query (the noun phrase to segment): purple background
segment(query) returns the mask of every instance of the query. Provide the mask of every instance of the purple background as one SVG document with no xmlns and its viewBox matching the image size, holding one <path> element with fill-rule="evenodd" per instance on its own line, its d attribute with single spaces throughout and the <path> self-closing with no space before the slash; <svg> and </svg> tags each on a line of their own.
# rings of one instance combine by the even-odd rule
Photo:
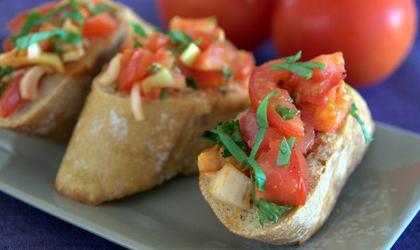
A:
<svg viewBox="0 0 420 250">
<path fill-rule="evenodd" d="M 0 249 L 40 248 L 45 249 L 66 248 L 79 249 L 83 248 L 104 249 L 116 249 L 120 247 L 108 241 L 53 217 L 23 203 L 0 192 Z M 387 80 L 379 85 L 359 90 L 368 102 L 376 120 L 420 133 L 420 40 L 418 37 L 416 43 L 408 58 L 396 73 Z M 16 13 L 46 1 L 40 0 L 1 0 L 0 21 L 1 26 L 13 17 Z M 418 214 L 395 244 L 393 249 L 420 249 L 419 235 L 420 227 L 420 217 Z M 160 25 L 158 14 L 153 0 L 120 0 L 134 8 L 140 15 L 153 24 Z M 274 50 L 272 44 L 268 43 L 257 50 L 255 54 L 259 63 L 275 57 Z M 7 35 L 6 30 L 0 29 L 0 39 Z M 416 0 L 419 6 L 420 0 Z"/>
</svg>

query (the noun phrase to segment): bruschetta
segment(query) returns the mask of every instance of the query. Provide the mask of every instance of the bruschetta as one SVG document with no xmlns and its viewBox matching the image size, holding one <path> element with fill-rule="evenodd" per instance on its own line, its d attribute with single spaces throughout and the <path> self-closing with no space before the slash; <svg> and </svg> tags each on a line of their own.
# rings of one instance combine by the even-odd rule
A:
<svg viewBox="0 0 420 250">
<path fill-rule="evenodd" d="M 247 84 L 255 63 L 251 53 L 236 49 L 230 42 L 225 39 L 223 31 L 212 18 L 194 19 L 184 19 L 176 17 L 171 22 L 169 33 L 155 32 L 147 33 L 140 23 L 132 23 L 132 35 L 125 41 L 121 50 L 109 63 L 104 70 L 94 81 L 92 91 L 88 98 L 62 162 L 56 180 L 56 190 L 69 198 L 91 205 L 97 205 L 103 202 L 121 198 L 131 194 L 149 189 L 180 173 L 189 174 L 197 172 L 196 159 L 198 153 L 209 145 L 201 136 L 204 131 L 216 125 L 218 121 L 231 119 L 248 106 Z"/>
<path fill-rule="evenodd" d="M 90 88 L 90 84 L 94 76 L 100 71 L 102 64 L 117 52 L 130 26 L 128 20 L 136 17 L 127 7 L 105 0 L 92 1 L 76 0 L 63 0 L 50 3 L 22 13 L 12 20 L 9 25 L 12 35 L 4 41 L 3 45 L 5 52 L 0 55 L 0 127 L 32 135 L 45 137 L 62 142 L 68 141 Z"/>
<path fill-rule="evenodd" d="M 341 53 L 323 55 L 307 62 L 299 61 L 301 53 L 292 56 L 272 61 L 257 68 L 252 75 L 249 85 L 249 94 L 252 105 L 235 120 L 218 124 L 215 129 L 206 132 L 204 136 L 214 142 L 214 146 L 202 152 L 198 157 L 199 177 L 199 186 L 204 197 L 218 218 L 231 232 L 244 237 L 272 244 L 301 244 L 310 238 L 324 223 L 333 208 L 339 194 L 346 181 L 362 158 L 371 140 L 374 127 L 367 105 L 359 94 L 344 82 L 345 74 L 344 61 Z"/>
</svg>

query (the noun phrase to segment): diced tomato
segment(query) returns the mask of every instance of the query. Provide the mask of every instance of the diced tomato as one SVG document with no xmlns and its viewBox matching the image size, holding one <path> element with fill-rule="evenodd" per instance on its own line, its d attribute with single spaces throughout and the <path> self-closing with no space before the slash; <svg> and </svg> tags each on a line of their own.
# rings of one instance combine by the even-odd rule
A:
<svg viewBox="0 0 420 250">
<path fill-rule="evenodd" d="M 296 147 L 304 154 L 306 154 L 310 149 L 314 143 L 315 137 L 315 133 L 314 128 L 309 125 L 305 124 L 304 127 L 304 136 L 296 141 Z"/>
<path fill-rule="evenodd" d="M 52 3 L 47 3 L 36 8 L 23 12 L 19 14 L 13 19 L 9 22 L 7 26 L 14 34 L 19 33 L 22 27 L 28 16 L 30 12 L 38 11 L 41 15 L 45 15 L 47 13 L 52 10 L 57 3 L 55 2 L 50 2 Z"/>
<path fill-rule="evenodd" d="M 237 81 L 247 81 L 255 67 L 255 62 L 253 56 L 248 52 L 242 51 L 238 51 L 232 64 L 231 68 L 233 72 L 233 79 Z"/>
<path fill-rule="evenodd" d="M 202 40 L 199 46 L 201 49 L 205 49 L 211 44 L 215 41 L 224 36 L 224 32 L 221 28 L 217 27 L 217 23 L 213 19 L 207 18 L 197 18 L 193 19 L 183 18 L 176 17 L 171 20 L 170 26 L 170 30 L 179 30 L 185 33 L 193 40 Z"/>
<path fill-rule="evenodd" d="M 281 205 L 301 206 L 305 204 L 308 187 L 308 176 L 309 172 L 308 165 L 304 156 L 300 151 L 300 150 L 295 147 L 292 152 L 289 166 L 277 166 L 276 163 L 278 152 L 278 143 L 277 146 L 270 151 L 261 155 L 257 160 L 258 163 L 266 175 L 266 191 L 264 192 L 256 189 L 257 198 L 262 197 L 271 202 Z"/>
<path fill-rule="evenodd" d="M 11 51 L 14 47 L 14 45 L 11 39 L 10 38 L 7 38 L 3 41 L 3 45 L 2 43 L 4 51 Z"/>
<path fill-rule="evenodd" d="M 304 121 L 313 127 L 320 132 L 333 132 L 340 126 L 347 115 L 351 104 L 351 96 L 348 92 L 344 85 L 343 81 L 337 88 L 331 89 L 327 96 L 327 103 L 323 106 L 307 103 L 300 105 L 300 107 Z"/>
<path fill-rule="evenodd" d="M 83 36 L 87 37 L 88 38 L 96 38 L 101 37 L 108 36 L 114 33 L 118 26 L 118 21 L 107 12 L 103 12 L 101 13 L 96 15 L 88 18 L 85 22 L 83 26 Z"/>
<path fill-rule="evenodd" d="M 338 52 L 333 54 L 326 55 L 322 55 L 310 61 L 322 63 L 326 66 L 323 70 L 315 69 L 313 75 L 311 79 L 307 80 L 301 77 L 294 75 L 291 80 L 289 84 L 295 85 L 294 91 L 298 97 L 297 100 L 298 103 L 309 103 L 319 105 L 325 105 L 327 102 L 327 96 L 331 89 L 336 88 L 345 77 L 344 59 L 342 53 Z"/>
<path fill-rule="evenodd" d="M 240 129 L 241 135 L 244 140 L 250 148 L 253 148 L 257 135 L 259 131 L 257 123 L 255 110 L 249 109 L 241 116 L 239 120 L 240 124 Z M 266 152 L 270 150 L 270 143 L 275 141 L 279 143 L 283 137 L 275 128 L 269 127 L 266 131 L 264 138 L 259 148 L 259 153 Z"/>
<path fill-rule="evenodd" d="M 23 74 L 22 74 L 15 76 L 12 81 L 8 87 L 5 91 L 0 101 L 0 116 L 4 118 L 9 116 L 13 114 L 15 112 L 24 104 L 24 100 L 21 98 L 19 88 L 19 84 Z"/>
<path fill-rule="evenodd" d="M 122 67 L 118 79 L 119 91 L 123 92 L 128 93 L 135 82 L 139 81 L 145 77 L 148 73 L 148 66 L 153 63 L 153 54 L 150 52 L 141 48 L 133 50 L 128 50 L 124 51 L 122 56 L 121 63 Z"/>
<path fill-rule="evenodd" d="M 158 50 L 154 53 L 153 58 L 153 63 L 158 63 L 161 65 L 165 67 L 170 68 L 173 66 L 175 59 L 173 55 L 169 50 L 162 48 Z"/>
<path fill-rule="evenodd" d="M 234 46 L 227 42 L 215 42 L 210 45 L 207 49 L 203 51 L 197 59 L 193 67 L 194 69 L 204 71 L 221 71 L 224 67 L 228 67 L 230 63 L 234 61 L 236 54 L 236 50 Z"/>
<path fill-rule="evenodd" d="M 155 32 L 157 33 L 152 34 L 145 39 L 143 43 L 143 48 L 144 48 L 150 51 L 155 52 L 162 48 L 165 48 L 169 43 L 169 39 L 166 35 L 159 32 Z"/>
<path fill-rule="evenodd" d="M 216 88 L 222 85 L 223 81 L 223 76 L 221 72 L 219 71 L 194 71 L 193 74 L 194 79 L 196 80 L 199 88 L 202 89 L 211 89 Z"/>
</svg>

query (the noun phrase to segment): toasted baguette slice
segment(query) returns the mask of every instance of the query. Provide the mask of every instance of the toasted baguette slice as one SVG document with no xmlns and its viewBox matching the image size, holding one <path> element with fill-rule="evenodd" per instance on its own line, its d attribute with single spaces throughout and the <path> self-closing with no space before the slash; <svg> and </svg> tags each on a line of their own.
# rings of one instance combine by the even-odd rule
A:
<svg viewBox="0 0 420 250">
<path fill-rule="evenodd" d="M 261 241 L 272 244 L 301 244 L 310 238 L 323 224 L 333 209 L 338 196 L 346 181 L 361 160 L 368 146 L 364 141 L 359 125 L 353 117 L 349 115 L 344 123 L 337 133 L 331 134 L 317 134 L 314 148 L 307 158 L 310 171 L 310 186 L 306 204 L 301 207 L 297 207 L 285 214 L 283 218 L 277 223 L 266 223 L 263 228 L 259 223 L 258 209 L 254 207 L 248 210 L 244 210 L 234 207 L 215 198 L 209 191 L 211 181 L 215 177 L 215 173 L 200 173 L 199 183 L 202 194 L 211 207 L 218 218 L 231 232 L 247 238 Z M 356 91 L 352 90 L 354 100 L 359 109 L 359 113 L 363 117 L 370 132 L 374 131 L 374 125 L 367 106 L 363 99 Z"/>
<path fill-rule="evenodd" d="M 66 142 L 69 138 L 88 94 L 93 77 L 100 71 L 104 63 L 116 53 L 118 52 L 119 47 L 128 31 L 132 20 L 140 20 L 128 7 L 115 3 L 111 3 L 117 8 L 118 16 L 121 20 L 121 27 L 115 34 L 108 38 L 92 45 L 83 59 L 66 66 L 66 74 L 62 75 L 56 74 L 45 77 L 41 85 L 40 95 L 37 100 L 26 104 L 23 108 L 11 116 L 6 118 L 0 118 L 0 127 L 31 135 L 44 137 L 58 141 Z M 144 23 L 144 27 L 149 28 L 150 26 L 143 21 L 139 21 Z"/>
<path fill-rule="evenodd" d="M 247 88 L 228 89 L 226 93 L 222 93 L 216 90 L 208 91 L 190 91 L 186 89 L 177 95 L 163 100 L 143 100 L 144 120 L 140 122 L 135 120 L 130 105 L 130 97 L 119 94 L 111 87 L 106 87 L 96 82 L 88 99 L 78 122 L 59 170 L 56 180 L 56 189 L 64 195 L 72 199 L 91 205 L 96 205 L 103 202 L 124 197 L 137 192 L 149 189 L 180 173 L 188 174 L 196 172 L 196 158 L 199 152 L 210 145 L 201 136 L 204 131 L 215 126 L 218 121 L 232 119 L 248 105 Z"/>
</svg>

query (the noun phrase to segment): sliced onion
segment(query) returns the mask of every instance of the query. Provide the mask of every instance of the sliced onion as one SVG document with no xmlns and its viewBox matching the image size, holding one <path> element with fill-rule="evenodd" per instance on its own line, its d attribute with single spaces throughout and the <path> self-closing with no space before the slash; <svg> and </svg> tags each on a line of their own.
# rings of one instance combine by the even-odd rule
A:
<svg viewBox="0 0 420 250">
<path fill-rule="evenodd" d="M 121 70 L 121 53 L 118 53 L 110 62 L 108 68 L 102 73 L 98 76 L 96 80 L 98 84 L 105 85 L 109 85 L 115 82 L 116 81 Z"/>
<path fill-rule="evenodd" d="M 135 83 L 132 89 L 130 94 L 131 104 L 131 108 L 134 115 L 136 121 L 141 121 L 145 119 L 144 113 L 143 110 L 141 92 L 141 84 L 139 83 Z"/>
<path fill-rule="evenodd" d="M 39 87 L 38 87 L 40 80 L 46 73 L 50 72 L 50 69 L 44 66 L 34 66 L 27 71 L 22 78 L 19 84 L 19 89 L 21 97 L 25 100 L 29 100 L 33 101 L 37 99 L 39 95 Z"/>
<path fill-rule="evenodd" d="M 228 163 L 224 165 L 222 169 L 218 171 L 215 177 L 212 181 L 210 185 L 210 192 L 218 199 L 222 201 L 237 207 L 244 209 L 248 209 L 250 206 L 250 190 L 251 182 L 249 178 L 238 170 L 232 165 Z"/>
</svg>

